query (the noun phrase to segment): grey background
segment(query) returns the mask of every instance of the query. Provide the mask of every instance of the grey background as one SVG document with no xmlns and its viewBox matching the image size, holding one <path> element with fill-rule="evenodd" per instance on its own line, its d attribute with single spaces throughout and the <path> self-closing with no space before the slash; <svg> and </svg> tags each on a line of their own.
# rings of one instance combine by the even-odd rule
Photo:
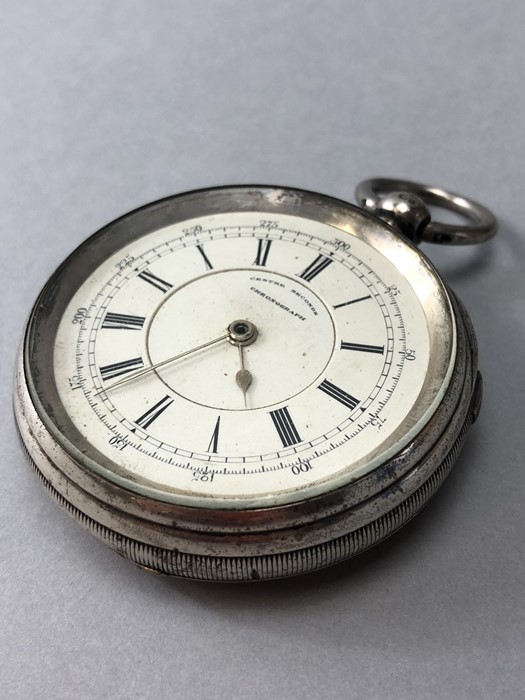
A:
<svg viewBox="0 0 525 700">
<path fill-rule="evenodd" d="M 0 367 L 2 463 L 0 601 L 0 694 L 1 698 L 463 698 L 522 698 L 524 694 L 524 454 L 525 236 L 522 226 L 525 104 L 523 92 L 525 4 L 521 0 L 277 1 L 205 0 L 4 2 L 0 2 L 0 233 L 2 245 Z M 431 248 L 427 251 L 470 310 L 478 335 L 486 389 L 484 409 L 453 474 L 427 509 L 398 536 L 358 560 L 299 580 L 236 586 L 178 582 L 144 574 L 95 541 L 62 513 L 40 488 L 18 445 L 10 407 L 14 355 L 30 306 L 47 277 L 70 250 L 96 229 L 128 210 L 171 193 L 216 184 L 263 182 L 293 185 L 351 199 L 355 183 L 371 175 L 400 176 L 447 187 L 478 199 L 494 210 L 502 224 L 499 237 L 478 250 Z"/>
</svg>

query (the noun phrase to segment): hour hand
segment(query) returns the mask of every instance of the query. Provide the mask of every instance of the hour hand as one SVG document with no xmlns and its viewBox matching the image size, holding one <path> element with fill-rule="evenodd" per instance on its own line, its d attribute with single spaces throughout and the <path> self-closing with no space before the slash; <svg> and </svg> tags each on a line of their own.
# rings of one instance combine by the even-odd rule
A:
<svg viewBox="0 0 525 700">
<path fill-rule="evenodd" d="M 239 344 L 239 353 L 240 357 L 241 369 L 236 373 L 235 378 L 238 385 L 243 392 L 244 400 L 244 404 L 247 408 L 247 402 L 246 393 L 252 382 L 253 378 L 251 372 L 244 367 L 244 359 L 243 346 Z"/>
</svg>

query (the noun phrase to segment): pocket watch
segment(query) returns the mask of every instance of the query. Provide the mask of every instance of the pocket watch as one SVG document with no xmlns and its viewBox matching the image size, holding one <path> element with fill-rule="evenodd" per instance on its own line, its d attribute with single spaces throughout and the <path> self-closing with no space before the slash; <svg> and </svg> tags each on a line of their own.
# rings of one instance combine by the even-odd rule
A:
<svg viewBox="0 0 525 700">
<path fill-rule="evenodd" d="M 317 193 L 277 186 L 238 186 L 211 188 L 172 196 L 128 213 L 91 236 L 67 258 L 47 282 L 31 312 L 17 361 L 14 407 L 22 442 L 43 485 L 64 509 L 95 536 L 138 565 L 157 572 L 196 579 L 230 581 L 278 578 L 308 572 L 346 559 L 385 539 L 413 517 L 436 491 L 451 468 L 480 407 L 482 390 L 475 336 L 463 306 L 416 245 L 421 241 L 453 244 L 478 243 L 496 232 L 495 217 L 480 204 L 443 190 L 402 180 L 375 179 L 362 182 L 355 191 L 360 207 Z M 452 211 L 464 218 L 464 226 L 430 221 L 429 205 Z"/>
</svg>

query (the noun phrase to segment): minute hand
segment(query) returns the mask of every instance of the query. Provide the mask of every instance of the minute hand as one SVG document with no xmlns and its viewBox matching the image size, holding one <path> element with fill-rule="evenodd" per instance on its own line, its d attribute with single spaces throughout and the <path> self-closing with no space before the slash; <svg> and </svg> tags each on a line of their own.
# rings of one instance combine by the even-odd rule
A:
<svg viewBox="0 0 525 700">
<path fill-rule="evenodd" d="M 95 396 L 97 396 L 105 391 L 113 389 L 132 381 L 146 374 L 170 363 L 218 343 L 229 337 L 228 332 L 219 337 L 195 347 L 150 366 L 138 371 L 130 376 L 126 377 L 107 387 L 96 392 Z"/>
</svg>

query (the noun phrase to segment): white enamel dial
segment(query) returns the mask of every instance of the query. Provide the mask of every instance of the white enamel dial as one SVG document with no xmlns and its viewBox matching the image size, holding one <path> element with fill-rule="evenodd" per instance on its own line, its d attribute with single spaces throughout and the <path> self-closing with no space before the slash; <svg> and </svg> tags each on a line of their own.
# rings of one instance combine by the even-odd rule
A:
<svg viewBox="0 0 525 700">
<path fill-rule="evenodd" d="M 57 329 L 53 363 L 56 386 L 66 413 L 94 450 L 85 456 L 91 468 L 136 492 L 185 505 L 240 508 L 289 503 L 334 489 L 366 474 L 397 452 L 421 429 L 443 396 L 454 357 L 454 343 L 448 343 L 445 374 L 422 402 L 421 397 L 428 384 L 433 341 L 425 308 L 429 287 L 410 282 L 411 253 L 392 249 L 392 257 L 377 249 L 360 230 L 341 230 L 327 224 L 288 214 L 267 214 L 251 211 L 204 216 L 149 232 L 100 262 L 74 294 Z M 245 345 L 236 343 L 232 328 L 247 340 Z"/>
</svg>

